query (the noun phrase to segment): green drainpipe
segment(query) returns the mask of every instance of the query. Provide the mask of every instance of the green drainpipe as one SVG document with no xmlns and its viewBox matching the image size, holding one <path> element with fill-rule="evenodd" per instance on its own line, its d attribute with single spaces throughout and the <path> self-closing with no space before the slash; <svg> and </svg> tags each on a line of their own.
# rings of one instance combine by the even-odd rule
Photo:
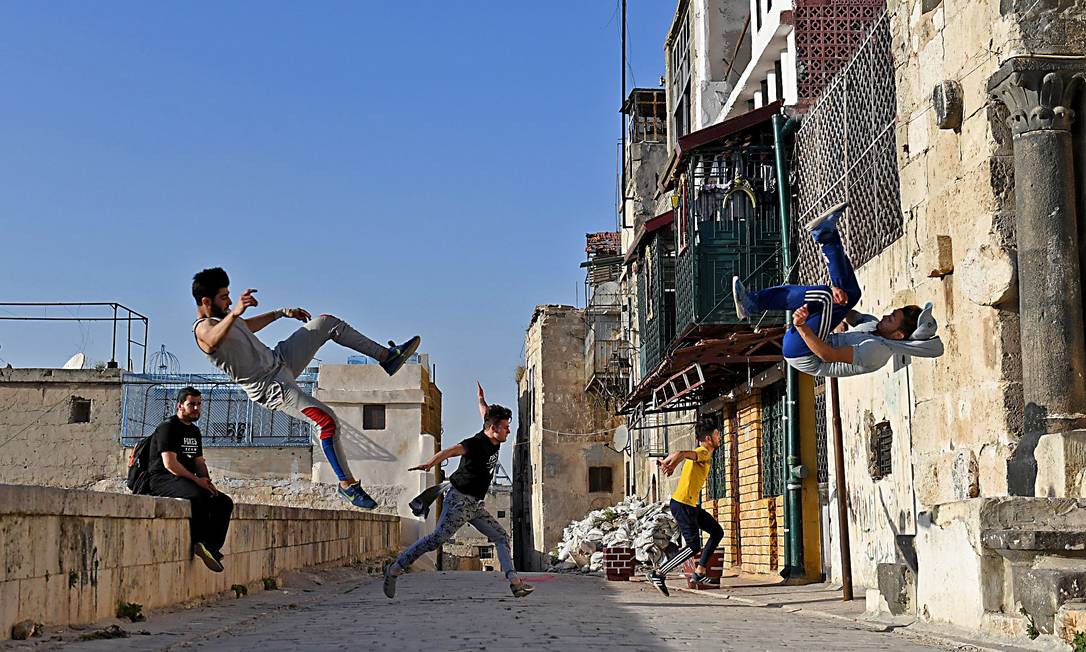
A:
<svg viewBox="0 0 1086 652">
<path fill-rule="evenodd" d="M 785 538 L 785 566 L 781 573 L 784 578 L 799 578 L 805 575 L 803 555 L 802 511 L 802 480 L 807 471 L 800 462 L 800 443 L 796 392 L 797 388 L 797 371 L 790 366 L 786 366 L 786 403 L 785 472 L 786 484 L 784 508 L 786 529 Z M 778 197 L 778 210 L 781 228 L 782 264 L 785 275 L 784 283 L 790 282 L 792 262 L 789 234 L 790 218 L 790 190 L 785 149 L 785 132 L 793 129 L 797 122 L 778 113 L 772 117 Z M 785 324 L 791 324 L 791 312 L 785 315 Z"/>
</svg>

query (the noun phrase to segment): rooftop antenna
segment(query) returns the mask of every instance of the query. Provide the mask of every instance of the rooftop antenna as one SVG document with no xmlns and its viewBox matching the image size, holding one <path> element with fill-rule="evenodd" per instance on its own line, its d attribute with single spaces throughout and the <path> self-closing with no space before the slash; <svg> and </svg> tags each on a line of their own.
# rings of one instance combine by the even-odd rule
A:
<svg viewBox="0 0 1086 652">
<path fill-rule="evenodd" d="M 180 366 L 179 359 L 173 354 L 167 351 L 163 343 L 158 351 L 150 356 L 150 365 L 153 373 L 159 375 L 175 375 L 180 373 Z"/>
</svg>

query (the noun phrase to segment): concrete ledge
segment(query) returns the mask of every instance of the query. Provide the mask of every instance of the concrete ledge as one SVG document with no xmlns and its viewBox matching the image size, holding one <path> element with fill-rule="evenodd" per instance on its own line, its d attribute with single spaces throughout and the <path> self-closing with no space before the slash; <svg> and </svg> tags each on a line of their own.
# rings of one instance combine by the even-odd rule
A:
<svg viewBox="0 0 1086 652">
<path fill-rule="evenodd" d="M 0 640 L 10 637 L 12 624 L 27 619 L 58 625 L 84 624 L 114 616 L 119 601 L 141 603 L 148 610 L 228 591 L 233 584 L 247 585 L 304 566 L 343 564 L 390 555 L 398 549 L 400 524 L 397 516 L 345 510 L 320 510 L 237 503 L 224 549 L 226 572 L 214 574 L 192 556 L 189 529 L 190 502 L 183 500 L 30 486 L 0 485 Z"/>
</svg>

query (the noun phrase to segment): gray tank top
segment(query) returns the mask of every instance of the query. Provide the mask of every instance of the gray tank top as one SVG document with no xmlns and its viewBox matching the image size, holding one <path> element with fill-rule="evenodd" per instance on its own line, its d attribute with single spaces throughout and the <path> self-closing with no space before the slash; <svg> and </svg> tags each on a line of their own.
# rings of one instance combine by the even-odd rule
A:
<svg viewBox="0 0 1086 652">
<path fill-rule="evenodd" d="M 272 384 L 282 364 L 275 352 L 258 339 L 247 326 L 243 320 L 239 318 L 235 322 L 215 351 L 204 354 L 210 362 L 236 381 L 253 401 L 261 403 L 268 399 Z M 199 323 L 206 320 L 217 323 L 220 319 L 206 318 L 195 321 L 193 325 L 194 336 Z"/>
</svg>

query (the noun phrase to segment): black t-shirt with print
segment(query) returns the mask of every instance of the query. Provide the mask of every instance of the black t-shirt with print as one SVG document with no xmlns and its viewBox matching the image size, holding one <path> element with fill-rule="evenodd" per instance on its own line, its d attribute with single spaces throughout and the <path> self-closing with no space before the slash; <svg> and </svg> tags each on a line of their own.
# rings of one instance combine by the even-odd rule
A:
<svg viewBox="0 0 1086 652">
<path fill-rule="evenodd" d="M 466 451 L 461 457 L 458 468 L 450 477 L 451 485 L 462 493 L 476 498 L 480 500 L 484 500 L 491 483 L 498 461 L 498 454 L 501 444 L 494 444 L 482 431 L 471 437 L 459 443 Z"/>
<path fill-rule="evenodd" d="M 174 415 L 159 425 L 152 435 L 149 453 L 150 462 L 148 472 L 152 475 L 165 474 L 172 475 L 164 466 L 161 455 L 164 452 L 175 452 L 178 460 L 188 471 L 195 474 L 197 470 L 195 459 L 203 456 L 202 445 L 202 438 L 199 428 L 192 424 L 186 424 Z"/>
</svg>

